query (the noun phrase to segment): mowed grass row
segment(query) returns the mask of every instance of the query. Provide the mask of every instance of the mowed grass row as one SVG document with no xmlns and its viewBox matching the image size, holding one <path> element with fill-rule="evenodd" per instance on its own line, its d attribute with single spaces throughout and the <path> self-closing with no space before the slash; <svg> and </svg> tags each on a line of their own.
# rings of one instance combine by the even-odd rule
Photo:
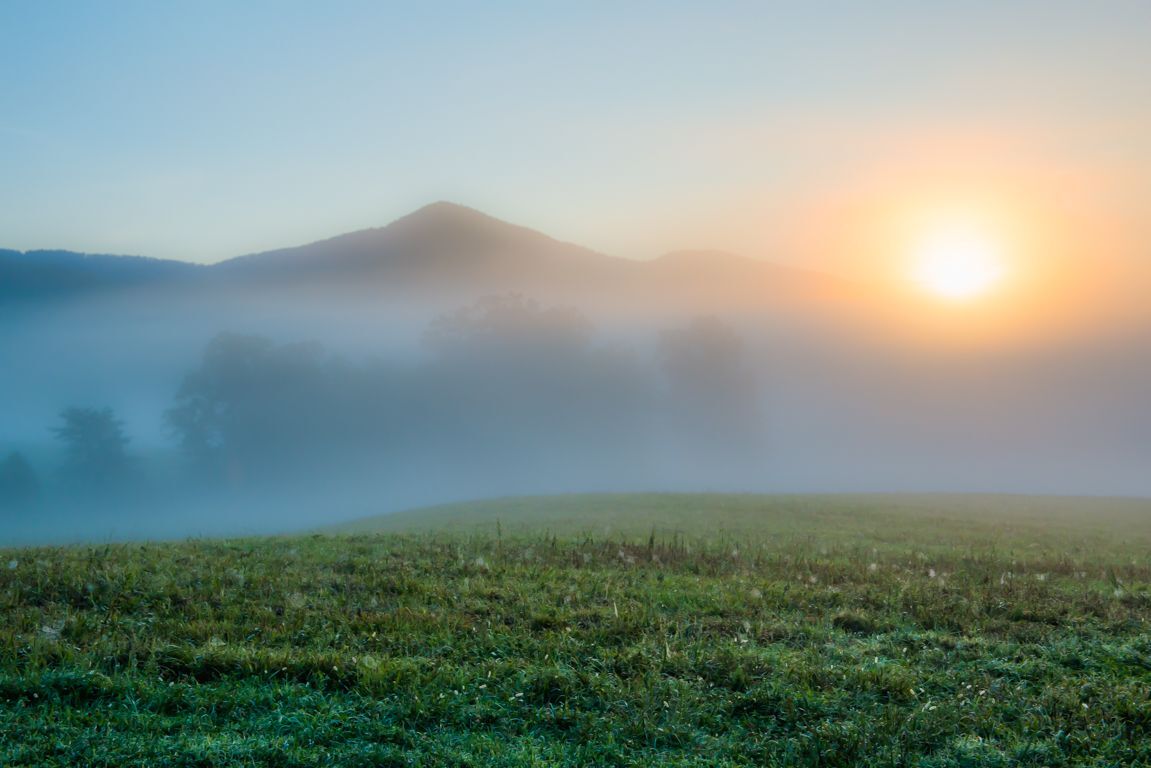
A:
<svg viewBox="0 0 1151 768">
<path fill-rule="evenodd" d="M 1151 505 L 1141 502 L 990 498 L 603 496 L 503 501 L 425 511 L 354 525 L 355 533 L 241 541 L 10 550 L 0 553 L 0 765 L 722 765 L 1035 766 L 1151 764 Z"/>
</svg>

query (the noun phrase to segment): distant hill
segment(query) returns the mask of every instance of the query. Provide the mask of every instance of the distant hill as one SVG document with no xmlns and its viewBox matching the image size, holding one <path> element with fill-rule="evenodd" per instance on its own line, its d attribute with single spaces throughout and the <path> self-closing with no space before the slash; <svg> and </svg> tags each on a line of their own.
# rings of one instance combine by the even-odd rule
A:
<svg viewBox="0 0 1151 768">
<path fill-rule="evenodd" d="M 255 291 L 264 296 L 289 288 L 293 293 L 336 290 L 373 296 L 522 291 L 548 297 L 612 302 L 664 301 L 712 304 L 789 304 L 842 299 L 854 293 L 849 284 L 836 278 L 720 252 L 681 251 L 648 262 L 605 255 L 454 203 L 439 202 L 424 207 L 384 227 L 361 230 L 309 244 L 242 256 L 208 266 L 139 257 L 92 255 L 60 251 L 0 251 L 0 299 L 59 299 L 128 289 L 202 291 Z"/>
<path fill-rule="evenodd" d="M 232 284 L 334 288 L 378 295 L 401 291 L 405 293 L 474 292 L 546 289 L 560 287 L 569 290 L 602 285 L 603 280 L 636 270 L 637 262 L 610 257 L 573 244 L 561 242 L 535 230 L 510 224 L 463 206 L 442 202 L 430 204 L 384 227 L 362 230 L 306 245 L 244 256 L 217 264 L 212 271 Z"/>
<path fill-rule="evenodd" d="M 678 251 L 650 261 L 614 257 L 556 239 L 532 229 L 507 223 L 465 206 L 440 201 L 424 207 L 382 228 L 369 229 L 302 246 L 239 257 L 219 264 L 214 269 L 239 279 L 274 284 L 305 282 L 314 286 L 339 285 L 384 292 L 391 288 L 434 290 L 519 290 L 578 299 L 615 300 L 660 300 L 735 303 L 802 302 L 844 298 L 854 292 L 847 282 L 828 275 L 786 267 L 719 251 Z"/>
<path fill-rule="evenodd" d="M 171 285 L 190 279 L 204 272 L 204 267 L 190 263 L 141 257 L 86 254 L 60 250 L 39 250 L 23 252 L 11 250 L 0 250 L 0 301 L 35 301 L 49 299 L 70 298 L 93 293 L 113 292 L 127 289 Z"/>
</svg>

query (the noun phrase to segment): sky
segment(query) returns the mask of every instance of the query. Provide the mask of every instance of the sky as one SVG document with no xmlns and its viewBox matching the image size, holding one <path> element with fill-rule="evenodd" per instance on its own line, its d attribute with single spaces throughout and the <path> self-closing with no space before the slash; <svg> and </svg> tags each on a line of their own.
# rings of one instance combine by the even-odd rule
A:
<svg viewBox="0 0 1151 768">
<path fill-rule="evenodd" d="M 711 248 L 847 271 L 865 269 L 844 253 L 885 247 L 878 222 L 919 206 L 981 205 L 1034 227 L 1107 235 L 1099 252 L 1136 251 L 1151 217 L 1151 3 L 1139 1 L 793 2 L 766 3 L 306 2 L 8 0 L 0 5 L 0 247 L 140 254 L 205 262 L 382 225 L 430 201 L 450 199 L 604 252 L 641 259 L 684 248 Z"/>
</svg>

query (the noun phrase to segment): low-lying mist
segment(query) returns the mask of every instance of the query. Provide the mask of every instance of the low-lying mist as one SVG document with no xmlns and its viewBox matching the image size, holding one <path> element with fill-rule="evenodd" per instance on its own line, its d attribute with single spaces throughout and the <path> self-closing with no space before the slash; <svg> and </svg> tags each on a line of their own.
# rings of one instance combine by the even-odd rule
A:
<svg viewBox="0 0 1151 768">
<path fill-rule="evenodd" d="M 1145 336 L 1097 338 L 1088 343 L 954 349 L 895 341 L 870 330 L 771 312 L 591 312 L 514 293 L 495 294 L 448 308 L 442 303 L 376 306 L 361 301 L 235 303 L 193 312 L 175 302 L 76 302 L 47 309 L 5 308 L 0 337 L 0 518 L 3 543 L 286 532 L 421 505 L 483 497 L 605 491 L 887 492 L 1001 492 L 1100 495 L 1150 495 L 1151 418 L 1145 404 L 1151 376 Z"/>
</svg>

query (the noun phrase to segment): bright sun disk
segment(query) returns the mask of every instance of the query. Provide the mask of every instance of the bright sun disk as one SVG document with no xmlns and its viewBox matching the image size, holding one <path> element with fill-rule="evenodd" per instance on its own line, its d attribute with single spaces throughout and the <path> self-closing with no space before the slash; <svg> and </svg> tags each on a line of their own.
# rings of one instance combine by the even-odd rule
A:
<svg viewBox="0 0 1151 768">
<path fill-rule="evenodd" d="M 915 250 L 914 279 L 925 289 L 941 297 L 954 300 L 974 299 L 991 291 L 1002 278 L 1005 271 L 1001 251 L 995 242 L 979 233 L 964 231 L 940 231 L 924 239 Z"/>
</svg>

